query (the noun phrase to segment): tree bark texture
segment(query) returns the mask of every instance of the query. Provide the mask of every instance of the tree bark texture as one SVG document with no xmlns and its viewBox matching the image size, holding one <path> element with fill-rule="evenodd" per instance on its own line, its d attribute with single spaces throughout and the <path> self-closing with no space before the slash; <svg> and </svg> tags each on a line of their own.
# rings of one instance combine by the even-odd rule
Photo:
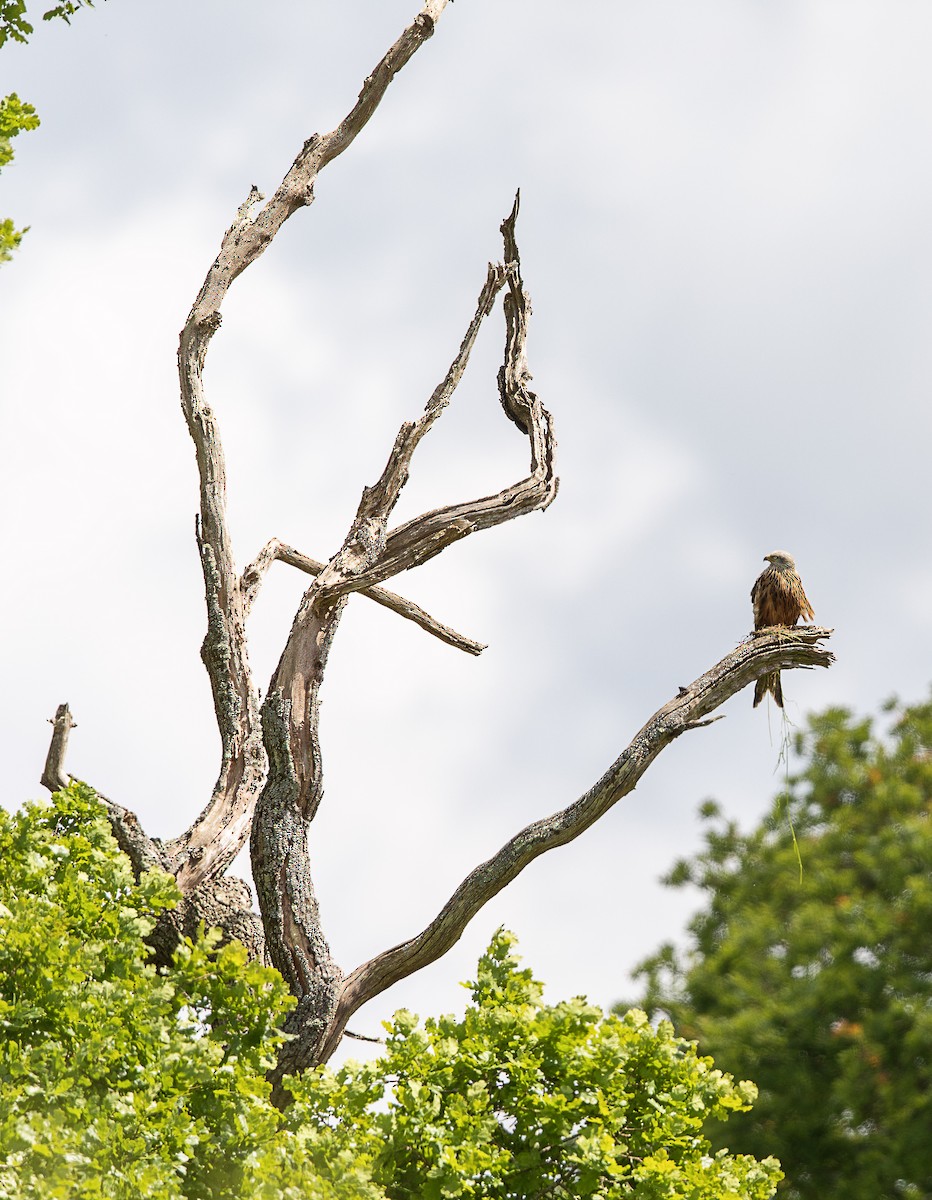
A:
<svg viewBox="0 0 932 1200">
<path fill-rule="evenodd" d="M 432 34 L 448 0 L 430 0 L 365 80 L 356 105 L 333 132 L 307 140 L 269 201 L 253 188 L 226 233 L 180 334 L 178 361 L 182 410 L 195 447 L 200 489 L 196 534 L 205 587 L 207 626 L 201 654 L 210 682 L 221 741 L 220 771 L 207 805 L 186 831 L 164 845 L 146 835 L 130 810 L 105 800 L 116 837 L 138 873 L 156 866 L 173 873 L 184 898 L 175 914 L 168 914 L 153 937 L 157 961 L 168 962 L 179 937 L 191 936 L 200 920 L 244 941 L 252 955 L 275 964 L 298 1001 L 287 1025 L 291 1037 L 271 1078 L 277 1103 L 288 1103 L 287 1075 L 329 1058 L 358 1007 L 443 954 L 458 940 L 470 919 L 536 857 L 577 837 L 633 788 L 660 752 L 685 731 L 709 723 L 709 716 L 736 692 L 771 670 L 830 665 L 833 656 L 821 645 L 832 630 L 807 627 L 764 631 L 753 635 L 655 713 L 595 785 L 569 806 L 524 828 L 466 877 L 426 929 L 344 974 L 331 955 L 314 891 L 307 833 L 324 796 L 318 709 L 327 660 L 344 608 L 355 593 L 383 605 L 455 648 L 477 655 L 485 648 L 381 585 L 394 576 L 427 561 L 466 536 L 548 506 L 557 495 L 552 418 L 531 388 L 525 349 L 532 306 L 523 283 L 516 233 L 519 198 L 502 224 L 503 261 L 489 266 L 462 342 L 420 416 L 401 425 L 380 477 L 364 491 L 340 550 L 322 563 L 272 537 L 241 574 L 236 567 L 227 521 L 225 464 L 217 421 L 205 393 L 203 374 L 211 339 L 221 325 L 221 306 L 231 284 L 266 250 L 288 217 L 312 203 L 317 174 L 351 144 L 373 114 L 393 78 Z M 504 413 L 528 441 L 528 473 L 501 491 L 437 508 L 391 528 L 390 518 L 410 473 L 416 449 L 451 402 L 483 322 L 502 295 L 506 342 L 497 384 Z M 275 561 L 311 577 L 263 702 L 248 667 L 246 622 L 262 581 Z M 42 780 L 52 791 L 67 782 L 62 763 L 73 720 L 65 704 L 56 713 L 52 743 Z M 224 873 L 248 837 L 261 920 L 252 910 L 248 886 Z"/>
</svg>

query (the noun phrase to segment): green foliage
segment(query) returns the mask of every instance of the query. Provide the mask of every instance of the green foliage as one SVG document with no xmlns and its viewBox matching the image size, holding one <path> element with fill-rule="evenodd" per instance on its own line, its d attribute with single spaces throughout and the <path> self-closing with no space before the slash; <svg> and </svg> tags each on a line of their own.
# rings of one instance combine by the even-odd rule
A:
<svg viewBox="0 0 932 1200">
<path fill-rule="evenodd" d="M 92 0 L 66 0 L 66 2 L 58 4 L 52 8 L 43 13 L 43 20 L 48 21 L 59 18 L 70 24 L 70 17 L 83 7 L 93 8 Z"/>
<path fill-rule="evenodd" d="M 349 1064 L 336 1073 L 324 1069 L 296 1084 L 299 1100 L 288 1117 L 340 1148 L 362 1150 L 387 1197 L 433 1200 L 450 1197 L 635 1197 L 647 1200 L 688 1196 L 692 1200 L 761 1200 L 772 1195 L 780 1173 L 778 1163 L 709 1152 L 703 1123 L 749 1108 L 756 1092 L 752 1083 L 736 1083 L 674 1034 L 668 1022 L 654 1030 L 641 1011 L 609 1018 L 580 998 L 548 1007 L 541 1002 L 541 986 L 512 956 L 513 936 L 499 930 L 471 985 L 472 1001 L 461 1021 L 447 1015 L 419 1026 L 415 1017 L 403 1011 L 396 1014 L 383 1059 L 373 1064 Z"/>
<path fill-rule="evenodd" d="M 730 1072 L 752 1074 L 761 1090 L 754 1112 L 740 1116 L 728 1127 L 728 1144 L 749 1153 L 778 1153 L 786 1172 L 785 1195 L 802 1199 L 907 1200 L 932 1195 L 932 946 L 928 934 L 932 918 L 932 703 L 897 710 L 888 737 L 878 737 L 872 723 L 835 708 L 813 718 L 795 745 L 805 764 L 759 828 L 744 836 L 712 806 L 706 806 L 706 846 L 694 861 L 677 863 L 666 882 L 673 887 L 692 882 L 705 892 L 705 906 L 692 923 L 685 953 L 666 946 L 642 965 L 648 1011 L 668 1013 L 677 1028 Z M 806 872 L 800 881 L 789 822 L 798 839 Z"/>
<path fill-rule="evenodd" d="M 511 936 L 499 931 L 481 962 L 465 1017 L 419 1021 L 407 1012 L 396 1013 L 382 1060 L 313 1072 L 288 1084 L 298 1099 L 283 1115 L 270 1104 L 266 1075 L 283 1037 L 277 1030 L 292 1002 L 278 973 L 250 962 L 238 942 L 221 946 L 215 933 L 184 944 L 167 972 L 151 966 L 145 941 L 160 913 L 178 900 L 173 879 L 154 872 L 137 881 L 110 833 L 105 811 L 89 788 L 76 783 L 43 804 L 31 804 L 11 817 L 0 809 L 0 1196 L 7 1200 L 138 1200 L 240 1200 L 376 1200 L 454 1197 L 635 1197 L 639 1200 L 768 1200 L 781 1174 L 777 1162 L 710 1152 L 703 1125 L 748 1109 L 756 1089 L 724 1075 L 663 1023 L 655 1031 L 641 1012 L 606 1018 L 583 1000 L 544 1006 L 540 986 L 513 958 Z"/>
<path fill-rule="evenodd" d="M 0 48 L 9 40 L 25 44 L 35 29 L 27 18 L 27 6 L 25 0 L 0 0 Z M 46 22 L 60 17 L 70 24 L 70 17 L 83 7 L 93 7 L 92 0 L 66 0 L 43 13 L 42 18 Z"/>
<path fill-rule="evenodd" d="M 22 102 L 14 92 L 0 99 L 0 170 L 14 159 L 11 138 L 22 132 L 36 129 L 40 123 L 35 108 L 30 104 Z M 0 0 L 0 49 L 9 41 L 26 43 L 35 29 L 28 19 L 25 0 Z M 11 259 L 13 251 L 17 249 L 29 227 L 17 229 L 11 218 L 0 219 L 0 264 Z M 82 7 L 93 7 L 92 0 L 66 0 L 43 13 L 43 21 L 61 18 L 70 24 L 70 17 Z"/>
<path fill-rule="evenodd" d="M 0 169 L 11 161 L 13 157 L 12 139 L 21 132 L 38 128 L 39 119 L 33 106 L 20 100 L 16 93 L 12 93 L 0 99 Z M 13 251 L 18 247 L 27 229 L 16 230 L 12 219 L 2 219 L 0 223 L 0 263 L 9 260 Z"/>
<path fill-rule="evenodd" d="M 22 131 L 36 129 L 39 125 L 39 119 L 33 106 L 20 100 L 15 92 L 0 99 L 0 169 L 12 160 L 13 154 L 11 139 Z"/>
<path fill-rule="evenodd" d="M 28 226 L 17 231 L 11 218 L 0 219 L 0 263 L 7 261 L 12 257 L 12 252 L 18 248 L 22 240 L 23 235 L 28 231 Z"/>
<path fill-rule="evenodd" d="M 184 945 L 170 974 L 160 975 L 149 963 L 144 940 L 161 910 L 177 901 L 174 881 L 161 874 L 148 874 L 137 883 L 111 835 L 105 813 L 89 788 L 74 784 L 45 805 L 33 804 L 11 817 L 0 809 L 0 1196 L 17 1198 L 92 1197 L 239 1197 L 253 1157 L 280 1136 L 264 1076 L 281 1036 L 274 1031 L 290 1001 L 278 974 L 248 962 L 240 944 L 218 947 L 215 935 Z"/>
<path fill-rule="evenodd" d="M 27 21 L 25 0 L 0 0 L 0 48 L 9 40 L 25 43 L 33 32 L 33 26 Z"/>
</svg>

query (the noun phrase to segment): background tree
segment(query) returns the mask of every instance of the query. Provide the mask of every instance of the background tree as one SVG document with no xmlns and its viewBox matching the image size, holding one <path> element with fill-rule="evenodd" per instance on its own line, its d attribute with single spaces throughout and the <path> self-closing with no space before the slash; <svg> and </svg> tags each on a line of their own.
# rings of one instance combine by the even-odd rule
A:
<svg viewBox="0 0 932 1200">
<path fill-rule="evenodd" d="M 238 1196 L 247 1157 L 274 1137 L 264 1072 L 274 1061 L 278 1025 L 290 998 L 274 970 L 247 961 L 244 948 L 233 941 L 218 952 L 215 937 L 180 946 L 169 974 L 156 972 L 146 940 L 161 912 L 175 904 L 178 892 L 169 876 L 148 872 L 137 881 L 111 835 L 106 814 L 89 789 L 77 784 L 43 804 L 28 804 L 11 817 L 0 808 L 0 1194 L 10 1198 L 97 1196 L 125 1197 Z"/>
<path fill-rule="evenodd" d="M 388 987 L 434 961 L 454 945 L 475 913 L 541 854 L 579 836 L 633 788 L 659 753 L 682 733 L 708 723 L 708 715 L 759 675 L 781 668 L 830 664 L 831 656 L 820 643 L 832 631 L 816 628 L 763 633 L 742 643 L 660 709 L 594 785 L 564 810 L 529 824 L 465 878 L 422 932 L 344 972 L 331 956 L 313 885 L 307 831 L 322 802 L 323 776 L 319 731 L 320 692 L 331 646 L 345 607 L 355 593 L 380 603 L 457 649 L 477 655 L 484 647 L 381 586 L 395 575 L 424 563 L 469 535 L 547 507 L 557 495 L 552 418 L 530 386 L 526 347 L 531 310 L 522 275 L 516 232 L 518 198 L 502 224 L 503 262 L 489 266 L 459 349 L 419 418 L 402 424 L 380 478 L 365 490 L 340 550 L 325 563 L 272 537 L 243 571 L 236 566 L 228 523 L 225 462 L 216 417 L 207 398 L 203 372 L 212 340 L 221 325 L 221 307 L 234 281 L 264 254 L 287 220 L 314 200 L 318 175 L 351 145 L 371 118 L 396 75 L 432 35 L 448 0 L 429 0 L 366 78 L 354 107 L 330 133 L 310 136 L 268 201 L 253 187 L 223 238 L 182 330 L 178 354 L 182 410 L 195 447 L 200 485 L 197 539 L 209 615 L 201 655 L 209 677 L 222 748 L 219 774 L 208 804 L 185 832 L 165 842 L 148 837 L 133 814 L 115 802 L 109 808 L 114 833 L 139 875 L 156 866 L 174 876 L 183 898 L 151 934 L 162 963 L 168 962 L 179 937 L 204 921 L 242 939 L 253 957 L 276 965 L 296 1000 L 275 1074 L 277 1103 L 288 1103 L 282 1077 L 329 1059 L 354 1012 Z M 504 414 L 528 442 L 529 473 L 496 493 L 430 510 L 392 527 L 390 518 L 409 476 L 415 451 L 453 399 L 480 328 L 502 293 L 506 342 L 497 385 Z M 249 664 L 245 625 L 267 571 L 277 561 L 312 577 L 261 703 Z M 62 760 L 72 717 L 64 704 L 59 710 L 43 782 L 54 791 L 67 782 Z M 251 911 L 245 888 L 224 874 L 248 838 L 262 926 Z"/>
<path fill-rule="evenodd" d="M 243 946 L 202 933 L 180 945 L 167 969 L 153 967 L 145 938 L 179 893 L 170 877 L 156 871 L 136 879 L 110 833 L 106 810 L 84 785 L 73 785 L 45 803 L 0 816 L 0 1191 L 7 1200 L 89 1197 L 220 1200 L 245 1196 L 284 1200 L 376 1200 L 380 1197 L 636 1196 L 646 1198 L 690 1196 L 697 1200 L 767 1200 L 780 1174 L 776 1161 L 710 1153 L 703 1125 L 749 1106 L 754 1085 L 730 1080 L 664 1026 L 654 1031 L 643 1013 L 609 1018 L 580 999 L 552 1006 L 542 1004 L 540 984 L 516 964 L 510 936 L 500 932 L 481 962 L 465 1017 L 431 1020 L 422 1028 L 409 1012 L 396 1013 L 382 1060 L 307 1073 L 294 1087 L 299 1098 L 284 1117 L 272 1106 L 265 1071 L 275 1060 L 282 1014 L 294 1003 L 278 972 L 247 961 Z"/>
<path fill-rule="evenodd" d="M 804 765 L 758 828 L 744 836 L 710 801 L 701 810 L 709 824 L 704 852 L 675 866 L 666 882 L 675 888 L 691 883 L 705 892 L 705 906 L 691 924 L 685 950 L 666 945 L 641 966 L 649 1012 L 668 1014 L 681 1036 L 693 1039 L 726 1070 L 751 1075 L 761 1093 L 753 1114 L 743 1114 L 712 1140 L 752 1154 L 764 1147 L 779 1157 L 786 1173 L 787 1196 L 879 1200 L 932 1195 L 929 1130 L 932 1125 L 932 949 L 928 936 L 932 907 L 932 703 L 903 708 L 890 706 L 895 718 L 888 735 L 877 733 L 873 722 L 837 708 L 813 717 L 794 743 Z M 803 862 L 800 873 L 793 833 Z"/>
</svg>

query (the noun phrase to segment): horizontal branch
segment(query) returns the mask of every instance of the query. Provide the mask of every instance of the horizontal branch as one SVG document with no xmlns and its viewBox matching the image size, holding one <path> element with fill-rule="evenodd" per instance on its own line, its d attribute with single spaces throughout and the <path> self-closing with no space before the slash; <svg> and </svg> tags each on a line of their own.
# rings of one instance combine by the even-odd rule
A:
<svg viewBox="0 0 932 1200">
<path fill-rule="evenodd" d="M 374 587 L 362 590 L 359 594 L 370 599 L 418 625 L 427 632 L 448 644 L 470 654 L 478 656 L 487 646 L 461 634 L 438 621 L 412 602 L 384 588 Z M 241 582 L 246 614 L 250 610 L 265 574 L 274 561 L 281 561 L 310 575 L 317 576 L 324 570 L 326 565 L 308 557 L 277 539 L 271 539 L 252 563 L 244 571 Z"/>
<path fill-rule="evenodd" d="M 354 970 L 344 981 L 329 1036 L 321 1054 L 324 1061 L 334 1051 L 349 1018 L 368 1000 L 444 955 L 459 939 L 472 917 L 541 854 L 574 840 L 634 788 L 659 753 L 681 734 L 704 723 L 704 718 L 758 677 L 773 670 L 832 665 L 833 655 L 821 644 L 833 630 L 816 627 L 770 629 L 749 638 L 654 714 L 598 782 L 570 806 L 521 830 L 491 858 L 477 867 L 465 878 L 435 919 L 418 935 L 378 955 Z"/>
</svg>

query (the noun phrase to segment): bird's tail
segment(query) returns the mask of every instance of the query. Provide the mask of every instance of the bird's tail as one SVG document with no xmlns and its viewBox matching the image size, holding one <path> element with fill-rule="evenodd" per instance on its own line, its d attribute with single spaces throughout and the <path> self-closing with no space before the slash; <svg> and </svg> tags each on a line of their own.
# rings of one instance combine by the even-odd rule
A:
<svg viewBox="0 0 932 1200">
<path fill-rule="evenodd" d="M 756 683 L 753 703 L 753 707 L 757 707 L 763 699 L 765 695 L 769 693 L 773 694 L 776 705 L 783 709 L 783 696 L 780 672 L 773 672 L 759 678 Z"/>
</svg>

